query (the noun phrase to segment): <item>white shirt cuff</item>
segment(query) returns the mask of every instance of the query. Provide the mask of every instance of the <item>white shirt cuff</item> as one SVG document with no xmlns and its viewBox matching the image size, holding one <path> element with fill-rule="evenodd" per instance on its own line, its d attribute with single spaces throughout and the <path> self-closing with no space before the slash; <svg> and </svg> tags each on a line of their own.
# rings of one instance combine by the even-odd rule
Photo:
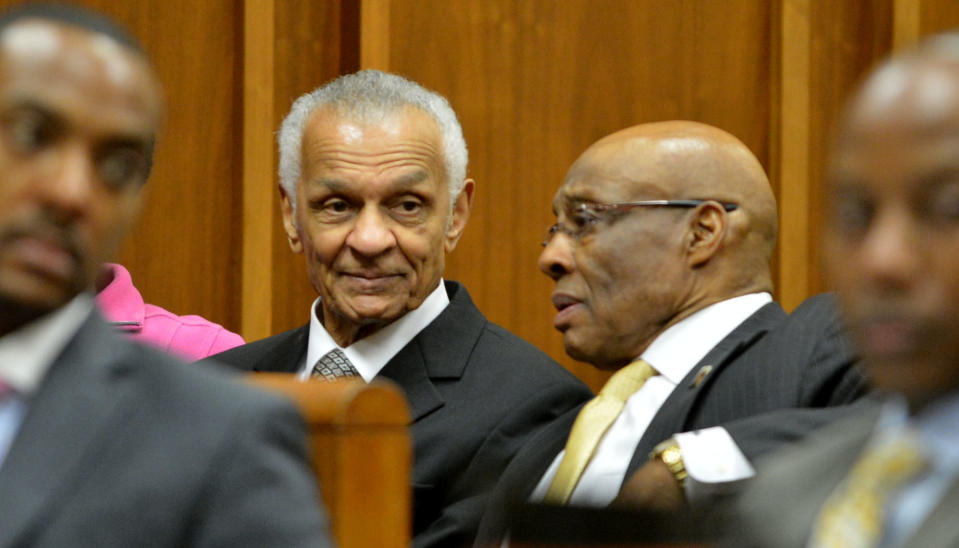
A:
<svg viewBox="0 0 959 548">
<path fill-rule="evenodd" d="M 756 472 L 724 427 L 712 427 L 691 432 L 679 433 L 674 436 L 680 448 L 688 476 L 685 486 L 687 500 L 693 503 L 706 497 L 724 492 L 729 485 L 752 477 Z"/>
</svg>

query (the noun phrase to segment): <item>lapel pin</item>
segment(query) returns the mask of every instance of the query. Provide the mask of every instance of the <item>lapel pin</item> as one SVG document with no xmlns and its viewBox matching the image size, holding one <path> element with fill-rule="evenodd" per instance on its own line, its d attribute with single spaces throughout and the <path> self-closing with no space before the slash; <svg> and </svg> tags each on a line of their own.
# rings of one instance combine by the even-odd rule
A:
<svg viewBox="0 0 959 548">
<path fill-rule="evenodd" d="M 711 372 L 713 365 L 705 365 L 699 369 L 689 388 L 692 389 L 698 387 L 709 373 Z"/>
</svg>

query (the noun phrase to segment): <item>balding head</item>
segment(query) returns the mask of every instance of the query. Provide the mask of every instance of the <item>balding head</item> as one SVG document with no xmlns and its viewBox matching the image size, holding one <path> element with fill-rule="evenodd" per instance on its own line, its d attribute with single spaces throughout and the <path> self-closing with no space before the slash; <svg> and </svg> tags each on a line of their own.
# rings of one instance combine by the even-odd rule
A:
<svg viewBox="0 0 959 548">
<path fill-rule="evenodd" d="M 574 165 L 573 170 L 583 161 L 608 173 L 636 183 L 637 188 L 658 190 L 666 199 L 711 199 L 739 205 L 739 214 L 729 216 L 728 232 L 719 255 L 735 254 L 737 260 L 724 262 L 722 270 L 729 274 L 727 291 L 739 292 L 745 283 L 752 290 L 758 282 L 764 290 L 771 290 L 769 264 L 775 243 L 778 223 L 775 199 L 763 168 L 749 149 L 733 135 L 715 127 L 693 121 L 668 121 L 634 126 L 607 136 L 589 148 Z"/>
<path fill-rule="evenodd" d="M 695 122 L 673 121 L 634 126 L 605 137 L 587 149 L 571 168 L 554 201 L 562 236 L 553 237 L 540 258 L 540 268 L 557 282 L 554 303 L 560 311 L 556 321 L 571 356 L 612 369 L 635 358 L 663 330 L 706 306 L 741 294 L 772 290 L 769 264 L 777 228 L 775 201 L 764 172 L 752 153 L 736 138 L 717 128 Z M 589 204 L 608 204 L 649 200 L 696 200 L 704 202 L 692 207 L 625 207 L 594 210 L 600 214 L 592 218 Z"/>
<path fill-rule="evenodd" d="M 959 391 L 959 291 L 959 36 L 943 36 L 928 40 L 915 49 L 884 63 L 865 81 L 844 114 L 830 163 L 828 182 L 831 198 L 825 233 L 825 262 L 831 283 L 839 291 L 850 333 L 859 347 L 873 384 L 882 390 L 904 394 L 914 407 L 919 407 L 945 393 Z"/>
</svg>

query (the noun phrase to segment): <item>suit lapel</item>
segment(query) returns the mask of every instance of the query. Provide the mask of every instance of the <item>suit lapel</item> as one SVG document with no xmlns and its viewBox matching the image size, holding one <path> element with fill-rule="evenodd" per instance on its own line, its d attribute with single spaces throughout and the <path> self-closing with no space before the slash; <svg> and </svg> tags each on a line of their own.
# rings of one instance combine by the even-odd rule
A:
<svg viewBox="0 0 959 548">
<path fill-rule="evenodd" d="M 521 487 L 517 492 L 522 493 L 524 498 L 521 502 L 525 502 L 529 497 L 559 453 L 564 449 L 573 426 L 577 417 L 585 404 L 584 402 L 562 415 L 544 429 L 538 435 L 525 445 L 529 453 L 521 458 L 519 454 L 513 459 L 518 462 L 525 462 L 527 466 L 518 466 L 517 475 L 522 475 L 523 483 Z"/>
<path fill-rule="evenodd" d="M 272 350 L 261 359 L 253 365 L 252 372 L 276 372 L 293 373 L 297 372 L 301 364 L 305 361 L 307 352 L 309 335 L 309 323 L 299 328 L 288 332 L 286 337 L 277 337 Z"/>
<path fill-rule="evenodd" d="M 130 348 L 128 344 L 118 339 L 100 319 L 94 315 L 88 319 L 51 368 L 34 399 L 29 404 L 28 412 L 0 470 L 0 546 L 10 546 L 41 518 L 48 519 L 55 506 L 68 500 L 70 487 L 82 479 L 88 470 L 95 466 L 94 457 L 98 448 L 108 446 L 112 423 L 127 413 L 126 408 L 133 401 L 124 379 L 131 370 L 121 362 L 120 356 Z"/>
<path fill-rule="evenodd" d="M 414 423 L 443 405 L 443 400 L 430 379 L 423 354 L 415 338 L 385 365 L 377 376 L 389 379 L 398 384 L 404 390 L 411 414 L 411 419 Z"/>
<path fill-rule="evenodd" d="M 392 380 L 401 386 L 406 392 L 414 422 L 442 406 L 444 401 L 433 380 L 458 380 L 467 366 L 472 350 L 486 323 L 485 319 L 472 302 L 464 287 L 456 282 L 447 281 L 445 286 L 450 302 L 446 309 L 401 350 L 381 371 L 379 375 Z"/>
<path fill-rule="evenodd" d="M 956 514 L 959 507 L 959 479 L 954 479 L 951 485 L 934 509 L 918 528 L 914 536 L 907 541 L 907 546 L 920 547 L 936 547 L 959 546 L 959 530 L 956 526 Z"/>
<path fill-rule="evenodd" d="M 724 338 L 698 363 L 689 372 L 675 388 L 656 414 L 636 448 L 624 478 L 624 482 L 647 460 L 650 452 L 656 444 L 683 430 L 691 410 L 698 399 L 707 393 L 712 382 L 725 367 L 758 339 L 787 316 L 779 304 L 773 302 L 765 305 L 749 317 Z"/>
<path fill-rule="evenodd" d="M 524 445 L 511 461 L 491 494 L 488 509 L 481 522 L 477 538 L 480 543 L 497 543 L 505 534 L 514 510 L 526 502 L 553 461 L 565 445 L 574 422 L 585 403 L 568 411 L 540 431 Z"/>
</svg>

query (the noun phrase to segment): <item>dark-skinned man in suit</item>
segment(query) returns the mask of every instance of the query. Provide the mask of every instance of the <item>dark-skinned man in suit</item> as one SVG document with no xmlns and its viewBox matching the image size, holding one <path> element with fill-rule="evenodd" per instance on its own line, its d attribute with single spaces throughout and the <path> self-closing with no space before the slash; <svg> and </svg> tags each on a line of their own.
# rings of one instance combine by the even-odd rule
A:
<svg viewBox="0 0 959 548">
<path fill-rule="evenodd" d="M 614 373 L 595 401 L 553 423 L 521 450 L 500 482 L 481 530 L 481 543 L 494 542 L 501 536 L 509 516 L 501 515 L 521 501 L 603 507 L 618 499 L 615 504 L 658 510 L 682 509 L 687 502 L 708 504 L 752 475 L 752 459 L 832 418 L 831 406 L 852 402 L 862 393 L 862 380 L 838 334 L 838 322 L 828 295 L 810 299 L 789 316 L 771 299 L 772 283 L 769 264 L 777 233 L 776 203 L 762 167 L 745 145 L 725 131 L 696 122 L 674 121 L 638 125 L 609 135 L 588 148 L 571 167 L 552 204 L 558 221 L 548 232 L 539 261 L 540 269 L 554 281 L 555 327 L 562 332 L 568 355 Z"/>
<path fill-rule="evenodd" d="M 932 37 L 882 63 L 866 79 L 842 114 L 827 168 L 827 206 L 823 234 L 827 278 L 838 293 L 847 328 L 862 356 L 865 371 L 879 395 L 857 415 L 824 429 L 760 467 L 757 478 L 741 502 L 732 545 L 769 547 L 882 546 L 941 548 L 959 546 L 959 434 L 959 130 L 959 34 Z"/>
<path fill-rule="evenodd" d="M 329 546 L 328 537 L 306 455 L 303 423 L 290 403 L 233 382 L 227 373 L 201 370 L 121 338 L 96 312 L 90 291 L 101 264 L 109 259 L 140 207 L 161 115 L 161 89 L 143 51 L 124 31 L 102 16 L 75 8 L 42 5 L 19 7 L 0 15 L 0 547 L 96 547 Z"/>
<path fill-rule="evenodd" d="M 503 469 L 524 441 L 550 421 L 590 397 L 588 389 L 549 357 L 482 316 L 461 284 L 442 280 L 446 254 L 453 250 L 465 228 L 477 184 L 466 176 L 467 152 L 459 123 L 446 99 L 398 75 L 369 70 L 339 78 L 296 100 L 279 133 L 282 210 L 284 226 L 292 251 L 304 255 L 310 281 L 319 296 L 309 309 L 309 324 L 213 357 L 243 370 L 292 372 L 307 377 L 359 376 L 366 382 L 385 377 L 402 387 L 412 410 L 414 450 L 413 491 L 413 546 L 458 546 L 472 541 L 489 493 Z"/>
</svg>

